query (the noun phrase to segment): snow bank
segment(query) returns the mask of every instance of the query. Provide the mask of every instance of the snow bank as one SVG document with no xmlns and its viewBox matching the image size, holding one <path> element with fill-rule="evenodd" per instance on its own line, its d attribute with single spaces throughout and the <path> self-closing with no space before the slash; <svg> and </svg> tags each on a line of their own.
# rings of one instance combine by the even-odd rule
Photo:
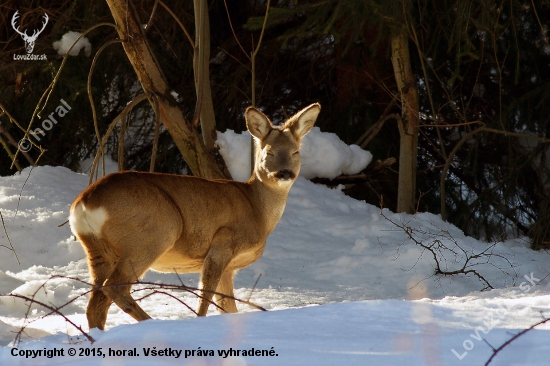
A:
<svg viewBox="0 0 550 366">
<path fill-rule="evenodd" d="M 324 133 L 316 126 L 303 139 L 300 154 L 302 162 L 300 176 L 309 179 L 317 177 L 334 178 L 342 174 L 355 174 L 364 169 L 372 161 L 372 154 L 356 145 L 349 146 L 340 140 L 338 136 L 332 133 Z M 216 144 L 220 147 L 220 151 L 234 180 L 245 181 L 250 178 L 251 170 L 250 165 L 251 158 L 250 153 L 251 137 L 248 131 L 238 134 L 231 130 L 224 132 L 218 132 Z"/>
<path fill-rule="evenodd" d="M 71 31 L 69 31 L 62 36 L 61 40 L 53 42 L 53 48 L 58 51 L 59 56 L 60 55 L 64 56 L 76 40 L 82 33 Z M 91 44 L 86 37 L 82 37 L 78 42 L 72 49 L 68 55 L 77 56 L 82 48 L 86 56 L 89 57 L 91 53 Z"/>
<path fill-rule="evenodd" d="M 301 151 L 302 165 L 300 175 L 307 179 L 318 177 L 329 178 L 334 178 L 342 174 L 356 174 L 365 168 L 372 160 L 372 154 L 356 145 L 346 145 L 336 134 L 323 132 L 317 127 L 313 127 L 309 134 L 304 137 Z"/>
<path fill-rule="evenodd" d="M 93 345 L 81 337 L 69 337 L 62 333 L 24 342 L 14 352 L 57 350 L 58 356 L 53 358 L 39 357 L 27 359 L 23 356 L 12 356 L 12 347 L 0 348 L 0 365 L 76 365 L 80 366 L 127 365 L 239 365 L 383 365 L 387 366 L 464 365 L 484 365 L 493 352 L 486 342 L 495 347 L 500 346 L 522 328 L 488 328 L 489 321 L 484 319 L 479 323 L 472 323 L 472 317 L 479 319 L 479 313 L 487 314 L 495 304 L 490 302 L 461 312 L 433 304 L 407 301 L 385 300 L 335 304 L 264 313 L 251 313 L 168 321 L 150 320 L 136 324 L 125 324 L 106 332 L 95 330 L 89 334 L 96 340 Z M 495 366 L 514 365 L 547 366 L 550 350 L 550 332 L 544 327 L 526 334 L 500 353 L 491 364 Z M 102 356 L 84 356 L 82 351 L 102 352 Z M 167 352 L 162 356 L 152 356 L 150 350 Z M 417 313 L 425 314 L 421 322 L 418 318 Z M 72 348 L 77 355 L 68 356 Z M 8 326 L 12 332 L 18 328 Z M 0 337 L 3 329 L 0 321 Z M 252 349 L 254 356 L 247 355 Z M 244 350 L 247 356 L 242 356 Z"/>
<path fill-rule="evenodd" d="M 216 145 L 220 147 L 220 152 L 224 159 L 232 178 L 237 181 L 247 181 L 251 175 L 251 152 L 250 148 L 251 144 L 251 135 L 247 130 L 241 134 L 236 133 L 232 130 L 228 130 L 222 133 L 218 131 Z"/>
</svg>

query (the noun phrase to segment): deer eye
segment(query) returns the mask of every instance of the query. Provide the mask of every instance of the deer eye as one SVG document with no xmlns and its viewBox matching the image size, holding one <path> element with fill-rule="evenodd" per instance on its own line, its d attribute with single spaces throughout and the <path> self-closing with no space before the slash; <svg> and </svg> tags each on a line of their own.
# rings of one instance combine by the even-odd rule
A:
<svg viewBox="0 0 550 366">
<path fill-rule="evenodd" d="M 299 154 L 299 151 L 295 151 L 292 155 L 294 156 Z"/>
</svg>

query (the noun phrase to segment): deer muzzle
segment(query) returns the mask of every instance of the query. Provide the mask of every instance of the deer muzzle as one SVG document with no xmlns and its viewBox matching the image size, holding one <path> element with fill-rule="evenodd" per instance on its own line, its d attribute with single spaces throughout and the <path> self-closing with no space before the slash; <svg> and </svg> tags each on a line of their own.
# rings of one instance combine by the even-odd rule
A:
<svg viewBox="0 0 550 366">
<path fill-rule="evenodd" d="M 288 180 L 292 180 L 295 178 L 295 174 L 291 171 L 286 169 L 285 170 L 281 170 L 279 171 L 275 174 L 275 178 L 279 180 L 284 180 L 284 181 Z"/>
</svg>

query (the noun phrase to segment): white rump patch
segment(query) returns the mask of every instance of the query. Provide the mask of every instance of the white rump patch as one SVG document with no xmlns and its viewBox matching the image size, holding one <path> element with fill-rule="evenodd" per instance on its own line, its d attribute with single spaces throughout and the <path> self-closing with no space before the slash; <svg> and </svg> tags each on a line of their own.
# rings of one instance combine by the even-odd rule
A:
<svg viewBox="0 0 550 366">
<path fill-rule="evenodd" d="M 101 207 L 94 209 L 87 209 L 80 201 L 72 211 L 69 218 L 72 233 L 76 236 L 78 234 L 94 234 L 99 235 L 104 224 L 108 217 L 107 211 Z"/>
</svg>

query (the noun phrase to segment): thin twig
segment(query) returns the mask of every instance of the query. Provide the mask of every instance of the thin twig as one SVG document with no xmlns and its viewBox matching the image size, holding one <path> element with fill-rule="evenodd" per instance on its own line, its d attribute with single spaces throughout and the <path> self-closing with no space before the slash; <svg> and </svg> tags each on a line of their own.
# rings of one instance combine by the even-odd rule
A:
<svg viewBox="0 0 550 366">
<path fill-rule="evenodd" d="M 504 348 L 521 336 L 526 333 L 533 329 L 539 325 L 547 323 L 550 319 L 550 318 L 546 318 L 542 320 L 526 329 L 525 329 L 518 333 L 496 349 L 493 348 L 493 353 L 486 363 L 485 362 L 485 366 L 488 366 L 496 355 Z"/>
<path fill-rule="evenodd" d="M 431 189 L 425 192 L 419 191 L 420 192 L 419 197 L 417 201 L 416 211 L 414 212 L 418 213 L 419 211 L 420 202 L 423 196 L 424 196 L 433 190 Z"/>
<path fill-rule="evenodd" d="M 14 254 L 19 265 L 21 264 L 17 254 L 10 239 L 6 228 L 4 219 L 1 210 L 0 213 L 0 217 L 4 231 L 11 248 L 6 247 L 8 246 L 2 245 L 0 246 L 5 247 L 11 250 Z"/>
<path fill-rule="evenodd" d="M 196 315 L 199 314 L 182 300 L 178 298 L 174 295 L 162 290 L 185 291 L 201 299 L 205 298 L 201 293 L 207 292 L 222 298 L 229 298 L 241 303 L 248 305 L 262 311 L 267 311 L 266 309 L 247 300 L 243 300 L 214 291 L 209 291 L 192 287 L 185 286 L 180 278 L 180 285 L 154 283 L 137 281 L 128 283 L 122 283 L 95 287 L 91 284 L 78 278 L 67 276 L 53 275 L 38 287 L 30 297 L 25 295 L 13 294 L 0 295 L 0 297 L 10 297 L 19 298 L 29 302 L 25 316 L 25 323 L 21 328 L 17 334 L 14 342 L 17 346 L 26 327 L 35 321 L 54 314 L 61 316 L 66 321 L 82 333 L 92 344 L 96 340 L 87 333 L 79 326 L 66 317 L 61 311 L 64 308 L 73 303 L 78 299 L 94 291 L 109 287 L 114 287 L 114 288 L 127 286 L 140 285 L 144 287 L 131 290 L 133 293 L 150 290 L 151 292 L 136 300 L 136 302 L 157 294 L 165 295 L 179 302 Z M 56 306 L 44 303 L 35 299 L 37 293 L 41 290 L 47 291 L 46 284 L 53 279 L 63 279 L 72 280 L 93 288 L 76 296 L 60 306 Z M 48 310 L 46 314 L 36 319 L 29 320 L 30 313 L 32 304 L 36 304 Z M 209 303 L 213 305 L 224 313 L 226 311 L 218 305 L 213 300 L 209 299 Z"/>
<path fill-rule="evenodd" d="M 205 63 L 209 61 L 205 59 L 205 37 L 207 32 L 206 25 L 206 20 L 208 16 L 205 1 L 199 0 L 199 8 L 195 10 L 195 42 L 194 55 L 195 81 L 195 85 L 197 92 L 197 96 L 194 113 L 192 121 L 192 125 L 197 128 L 199 124 L 202 112 L 204 90 L 205 78 Z M 196 4 L 197 0 L 195 0 L 195 8 Z"/>
<path fill-rule="evenodd" d="M 446 230 L 441 230 L 442 234 L 436 234 L 427 232 L 420 229 L 414 229 L 406 223 L 398 223 L 387 217 L 381 208 L 380 215 L 385 219 L 404 232 L 411 241 L 425 250 L 431 253 L 434 260 L 434 275 L 452 276 L 461 274 L 466 275 L 472 274 L 480 280 L 486 286 L 481 291 L 494 288 L 484 276 L 472 267 L 481 263 L 471 263 L 475 260 L 486 258 L 488 264 L 491 257 L 497 257 L 506 260 L 513 269 L 513 265 L 503 256 L 492 252 L 497 242 L 478 253 L 469 252 L 462 248 L 454 238 Z M 464 258 L 464 261 L 457 270 L 447 270 L 447 259 L 443 256 L 442 251 L 447 251 L 456 257 Z M 424 243 L 425 239 L 420 238 L 418 233 L 430 237 L 431 243 Z M 444 244 L 443 240 L 451 241 L 453 245 L 450 247 Z M 458 261 L 452 261 L 458 265 Z M 415 263 L 409 270 L 415 267 Z M 416 217 L 412 216 L 411 221 Z M 504 274 L 503 269 L 499 268 Z M 422 255 L 418 258 L 419 261 Z"/>
<path fill-rule="evenodd" d="M 262 276 L 262 274 L 260 273 L 254 284 L 252 289 L 251 290 L 249 295 L 247 301 L 250 301 L 250 299 L 259 281 Z"/>
<path fill-rule="evenodd" d="M 91 81 L 94 69 L 98 59 L 103 50 L 110 45 L 116 43 L 120 43 L 124 41 L 117 39 L 108 41 L 108 42 L 101 46 L 99 50 L 96 53 L 93 59 L 88 76 L 87 85 L 87 90 L 90 103 L 95 131 L 99 146 L 98 154 L 103 155 L 103 147 L 101 143 L 101 136 L 99 130 L 96 110 L 94 105 L 92 93 L 91 88 Z M 105 164 L 103 164 L 103 175 L 105 175 Z M 93 176 L 93 173 L 90 174 L 90 180 Z"/>
<path fill-rule="evenodd" d="M 160 123 L 160 115 L 158 105 L 158 101 L 157 97 L 154 97 L 154 102 L 153 104 L 155 116 L 155 128 L 153 144 L 149 171 L 154 173 L 154 170 L 156 158 L 158 146 L 159 137 Z"/>
<path fill-rule="evenodd" d="M 224 0 L 224 3 L 228 19 L 231 31 L 232 31 L 234 38 L 245 56 L 250 60 L 252 60 L 251 59 L 247 52 L 245 51 L 238 38 L 233 27 L 226 0 Z"/>
<path fill-rule="evenodd" d="M 129 103 L 128 103 L 120 114 L 116 116 L 109 126 L 107 131 L 100 143 L 101 148 L 106 143 L 106 139 L 109 137 L 118 121 L 121 120 L 123 125 L 125 122 L 125 116 L 138 104 L 147 98 L 147 94 L 141 94 L 136 97 Z M 100 153 L 101 150 L 98 150 L 94 159 L 91 169 L 90 173 L 89 184 L 91 184 L 93 180 L 93 175 L 95 171 L 97 165 L 99 161 Z"/>
<path fill-rule="evenodd" d="M 124 150 L 125 136 L 127 120 L 127 114 L 125 114 L 121 116 L 121 118 L 120 131 L 118 149 L 118 171 L 123 171 L 124 169 Z"/>
<path fill-rule="evenodd" d="M 11 160 L 12 158 L 12 161 L 15 157 L 15 156 L 11 151 L 9 148 L 9 147 L 5 140 L 0 136 L 0 143 L 4 148 Z M 20 172 L 21 172 L 22 168 L 21 166 L 17 160 L 14 160 L 15 162 L 16 169 Z"/>
<path fill-rule="evenodd" d="M 23 138 L 28 140 L 36 147 L 41 151 L 39 158 L 36 159 L 35 163 L 37 163 L 39 159 L 43 154 L 47 150 L 45 150 L 30 139 L 28 139 L 29 133 L 36 116 L 38 116 L 44 109 L 47 104 L 67 60 L 69 56 L 70 52 L 77 43 L 87 34 L 93 30 L 99 27 L 104 26 L 113 26 L 116 30 L 117 26 L 115 24 L 103 22 L 95 25 L 89 28 L 80 35 L 74 42 L 68 50 L 64 57 L 60 66 L 54 78 L 50 84 L 45 90 L 36 106 L 30 121 L 26 129 L 25 129 L 18 125 L 25 133 Z M 20 147 L 16 152 L 14 158 L 16 159 L 20 150 Z M 15 160 L 11 164 L 10 169 L 13 168 Z M 12 122 L 15 121 L 8 114 Z M 7 111 L 1 106 L 3 110 L 7 113 Z M 42 105 L 42 108 L 39 107 Z"/>
<path fill-rule="evenodd" d="M 27 182 L 30 177 L 31 173 L 35 166 L 31 166 L 29 173 L 22 186 L 18 197 L 18 201 L 12 222 L 16 217 L 19 209 L 22 193 L 24 188 L 27 183 Z"/>
<path fill-rule="evenodd" d="M 355 143 L 355 145 L 359 145 L 363 150 L 370 141 L 380 130 L 384 124 L 389 118 L 388 114 L 392 108 L 396 105 L 397 95 L 394 95 L 390 103 L 386 107 L 386 108 L 376 123 L 367 130 L 359 137 Z M 394 116 L 394 113 L 389 116 Z"/>
<path fill-rule="evenodd" d="M 447 218 L 446 207 L 446 194 L 445 181 L 448 170 L 453 161 L 455 155 L 463 144 L 476 134 L 480 132 L 489 132 L 511 136 L 517 137 L 521 137 L 535 140 L 547 143 L 549 143 L 550 139 L 540 137 L 532 135 L 521 133 L 511 132 L 503 130 L 499 130 L 490 128 L 483 126 L 471 131 L 462 138 L 455 146 L 449 155 L 444 166 L 440 179 L 440 194 L 441 196 L 440 201 L 440 205 L 441 217 L 445 222 Z"/>
<path fill-rule="evenodd" d="M 250 59 L 251 59 L 252 69 L 251 88 L 252 86 L 252 106 L 256 106 L 255 99 L 255 59 L 261 45 L 263 37 L 267 22 L 270 6 L 270 0 L 267 1 L 265 16 L 258 42 L 258 43 L 255 47 L 253 42 L 251 47 L 253 48 Z"/>
<path fill-rule="evenodd" d="M 176 21 L 182 29 L 190 43 L 192 48 L 194 49 L 195 45 L 190 35 L 183 24 L 175 14 L 162 0 L 158 0 L 158 1 L 169 13 Z"/>
<path fill-rule="evenodd" d="M 56 308 L 37 300 L 23 295 L 15 294 L 12 293 L 7 295 L 0 295 L 1 296 L 6 296 L 10 297 L 19 298 L 41 306 L 49 310 L 53 313 L 57 314 L 64 318 L 64 320 L 70 324 L 75 328 L 81 332 L 93 345 L 96 340 L 83 330 L 80 326 L 76 324 L 63 314 Z"/>
<path fill-rule="evenodd" d="M 153 6 L 153 8 L 151 12 L 151 14 L 147 23 L 145 26 L 145 32 L 147 32 L 148 31 L 151 24 L 153 20 L 159 1 L 160 0 L 156 0 Z"/>
<path fill-rule="evenodd" d="M 4 134 L 8 139 L 8 142 L 13 146 L 17 148 L 19 147 L 19 142 L 18 144 L 6 128 L 0 122 L 0 132 Z M 27 151 L 26 151 L 21 150 L 23 151 L 21 151 L 23 155 L 31 165 L 34 165 L 35 163 L 34 159 L 29 155 Z M 13 156 L 11 152 L 5 147 L 9 154 L 11 158 Z M 21 171 L 21 167 L 19 167 L 18 170 Z M 16 163 L 16 167 L 20 164 Z"/>
</svg>

